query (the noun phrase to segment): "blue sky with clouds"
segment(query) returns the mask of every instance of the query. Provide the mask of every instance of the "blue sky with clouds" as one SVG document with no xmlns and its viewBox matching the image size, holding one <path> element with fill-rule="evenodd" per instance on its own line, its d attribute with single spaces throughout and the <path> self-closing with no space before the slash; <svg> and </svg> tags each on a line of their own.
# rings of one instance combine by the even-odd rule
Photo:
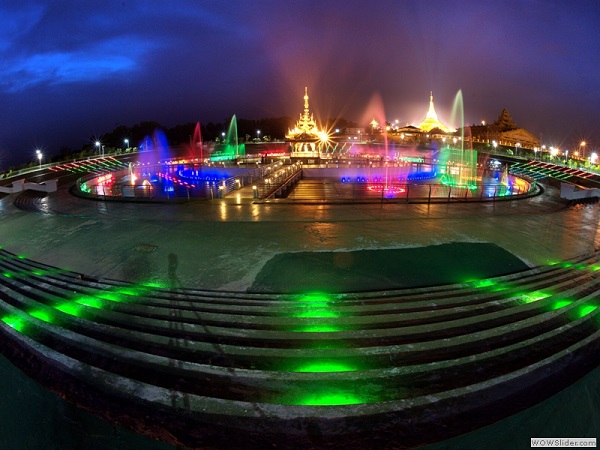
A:
<svg viewBox="0 0 600 450">
<path fill-rule="evenodd" d="M 549 145 L 572 146 L 581 138 L 588 139 L 591 147 L 600 148 L 600 120 L 597 112 L 600 101 L 600 2 L 579 0 L 553 2 L 538 0 L 466 1 L 346 0 L 266 1 L 111 1 L 8 1 L 0 2 L 0 169 L 10 161 L 32 159 L 37 145 L 52 153 L 64 145 L 79 149 L 91 136 L 145 120 L 155 120 L 170 126 L 187 122 L 225 121 L 234 114 L 249 119 L 287 115 L 295 118 L 301 111 L 304 86 L 308 86 L 313 111 L 324 118 L 339 115 L 358 121 L 376 113 L 369 108 L 380 108 L 389 120 L 418 123 L 426 113 L 429 90 L 433 90 L 439 117 L 448 121 L 456 91 L 463 90 L 466 123 L 495 120 L 502 108 L 508 108 L 517 124 L 542 137 Z"/>
</svg>

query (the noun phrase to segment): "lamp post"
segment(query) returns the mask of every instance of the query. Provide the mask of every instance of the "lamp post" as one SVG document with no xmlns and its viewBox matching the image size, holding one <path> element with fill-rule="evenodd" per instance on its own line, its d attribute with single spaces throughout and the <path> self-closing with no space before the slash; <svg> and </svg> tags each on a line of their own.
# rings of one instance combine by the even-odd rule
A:
<svg viewBox="0 0 600 450">
<path fill-rule="evenodd" d="M 581 153 L 580 151 L 581 156 L 585 163 L 585 153 L 586 141 L 581 141 L 579 145 L 580 145 Z"/>
<path fill-rule="evenodd" d="M 36 154 L 39 161 L 39 169 L 41 169 L 41 164 L 43 156 L 43 155 L 40 149 L 36 149 Z"/>
<path fill-rule="evenodd" d="M 257 130 L 257 138 L 260 142 L 260 135 L 261 131 L 259 130 Z"/>
<path fill-rule="evenodd" d="M 521 145 L 518 141 L 515 145 L 515 151 L 516 155 L 514 156 L 518 156 L 518 150 L 521 146 Z"/>
<path fill-rule="evenodd" d="M 95 145 L 98 149 L 98 153 L 100 154 L 101 150 L 101 142 L 99 141 L 95 141 Z"/>
<path fill-rule="evenodd" d="M 128 139 L 124 139 L 124 143 L 126 147 L 126 149 L 129 148 L 129 141 Z"/>
</svg>

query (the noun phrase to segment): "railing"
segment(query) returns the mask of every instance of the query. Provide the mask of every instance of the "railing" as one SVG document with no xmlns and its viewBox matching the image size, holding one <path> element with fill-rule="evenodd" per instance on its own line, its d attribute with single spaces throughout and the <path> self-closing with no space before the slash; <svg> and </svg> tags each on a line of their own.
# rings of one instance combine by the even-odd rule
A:
<svg viewBox="0 0 600 450">
<path fill-rule="evenodd" d="M 101 176 L 111 174 L 113 179 L 117 180 L 122 179 L 130 173 L 127 169 L 122 171 L 88 174 L 78 179 L 74 189 L 74 193 L 87 198 L 105 199 L 153 201 L 159 202 L 170 201 L 188 201 L 192 199 L 207 199 L 222 198 L 231 192 L 252 184 L 256 179 L 255 173 L 251 172 L 216 181 L 198 181 L 194 183 L 180 180 L 171 180 L 167 183 L 153 184 L 146 182 L 142 184 L 118 183 L 107 182 L 87 184 L 91 181 L 96 181 Z"/>
<path fill-rule="evenodd" d="M 275 198 L 283 198 L 291 202 L 384 202 L 396 203 L 400 202 L 415 203 L 491 201 L 511 199 L 534 195 L 540 191 L 539 186 L 532 180 L 522 184 L 509 187 L 501 184 L 457 185 L 402 183 L 372 183 L 350 182 L 343 183 L 336 180 L 321 180 L 313 179 L 304 181 L 293 189 L 283 190 L 283 184 L 277 190 L 273 190 L 270 186 L 262 184 L 256 187 L 259 193 L 265 192 L 269 194 L 258 198 L 270 199 Z"/>
<path fill-rule="evenodd" d="M 254 198 L 264 199 L 269 198 L 282 198 L 287 196 L 302 177 L 302 166 L 299 164 L 294 164 L 292 165 L 280 165 L 277 170 L 272 172 L 269 176 L 264 177 L 260 182 L 255 185 L 254 194 Z"/>
</svg>

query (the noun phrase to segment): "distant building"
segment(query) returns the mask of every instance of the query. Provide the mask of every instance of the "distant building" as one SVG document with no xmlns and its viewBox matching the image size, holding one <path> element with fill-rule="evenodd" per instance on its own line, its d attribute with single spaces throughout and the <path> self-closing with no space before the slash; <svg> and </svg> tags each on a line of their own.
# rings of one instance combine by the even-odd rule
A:
<svg viewBox="0 0 600 450">
<path fill-rule="evenodd" d="M 470 129 L 473 142 L 491 144 L 495 142 L 499 145 L 503 146 L 518 147 L 533 149 L 540 147 L 540 140 L 534 135 L 525 129 L 517 126 L 510 115 L 506 107 L 501 113 L 497 120 L 491 124 L 487 125 L 472 125 Z"/>
</svg>

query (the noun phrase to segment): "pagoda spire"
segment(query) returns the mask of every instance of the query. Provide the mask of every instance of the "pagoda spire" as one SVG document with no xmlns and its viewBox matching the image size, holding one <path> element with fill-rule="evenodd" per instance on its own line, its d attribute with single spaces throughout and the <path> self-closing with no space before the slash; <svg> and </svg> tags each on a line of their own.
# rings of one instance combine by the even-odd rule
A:
<svg viewBox="0 0 600 450">
<path fill-rule="evenodd" d="M 299 136 L 317 138 L 320 131 L 317 126 L 313 114 L 310 113 L 309 104 L 308 88 L 305 86 L 304 98 L 304 108 L 303 113 L 301 113 L 294 129 L 290 129 L 285 138 L 296 138 Z"/>
<path fill-rule="evenodd" d="M 304 102 L 304 110 L 305 116 L 308 116 L 309 114 L 309 97 L 307 91 L 307 87 L 305 87 Z"/>
<path fill-rule="evenodd" d="M 428 112 L 426 116 L 426 119 L 431 119 L 438 122 L 438 118 L 436 112 L 435 113 L 433 94 L 431 90 L 430 92 L 430 101 L 429 108 Z"/>
</svg>

